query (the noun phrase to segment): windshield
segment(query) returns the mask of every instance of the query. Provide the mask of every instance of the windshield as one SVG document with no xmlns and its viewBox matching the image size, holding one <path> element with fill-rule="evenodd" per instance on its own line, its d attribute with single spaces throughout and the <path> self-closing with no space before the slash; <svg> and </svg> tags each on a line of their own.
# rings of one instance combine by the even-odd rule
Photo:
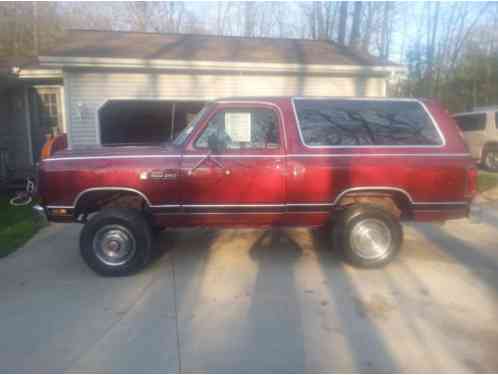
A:
<svg viewBox="0 0 498 375">
<path fill-rule="evenodd" d="M 211 106 L 212 105 L 207 105 L 203 107 L 203 108 L 192 120 L 178 135 L 173 142 L 174 145 L 182 145 L 195 128 L 200 120 L 208 110 Z"/>
</svg>

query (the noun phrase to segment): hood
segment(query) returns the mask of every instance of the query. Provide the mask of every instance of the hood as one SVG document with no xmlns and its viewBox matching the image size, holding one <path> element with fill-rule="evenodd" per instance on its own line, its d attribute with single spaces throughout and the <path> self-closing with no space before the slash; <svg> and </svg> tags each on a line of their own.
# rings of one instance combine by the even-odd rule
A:
<svg viewBox="0 0 498 375">
<path fill-rule="evenodd" d="M 53 156 L 53 158 L 84 157 L 111 156 L 138 156 L 142 155 L 146 156 L 151 155 L 160 155 L 177 154 L 179 151 L 177 147 L 171 144 L 166 144 L 158 146 L 76 146 L 71 149 L 66 149 L 56 152 Z"/>
</svg>

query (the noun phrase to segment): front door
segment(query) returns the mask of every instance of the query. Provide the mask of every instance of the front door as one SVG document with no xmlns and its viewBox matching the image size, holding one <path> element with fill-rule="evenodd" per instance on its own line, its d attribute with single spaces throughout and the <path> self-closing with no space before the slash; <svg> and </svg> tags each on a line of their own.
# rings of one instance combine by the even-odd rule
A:
<svg viewBox="0 0 498 375">
<path fill-rule="evenodd" d="M 183 211 L 191 223 L 221 225 L 264 225 L 277 224 L 285 210 L 285 163 L 281 120 L 277 113 L 271 106 L 230 103 L 218 106 L 187 147 L 182 159 L 181 176 L 181 188 Z M 212 148 L 213 142 L 220 146 L 215 152 Z"/>
<path fill-rule="evenodd" d="M 30 90 L 30 103 L 32 111 L 31 116 L 31 134 L 32 138 L 34 159 L 38 160 L 41 151 L 48 137 L 53 135 L 65 133 L 63 121 L 63 103 L 62 88 L 59 86 L 37 86 Z"/>
</svg>

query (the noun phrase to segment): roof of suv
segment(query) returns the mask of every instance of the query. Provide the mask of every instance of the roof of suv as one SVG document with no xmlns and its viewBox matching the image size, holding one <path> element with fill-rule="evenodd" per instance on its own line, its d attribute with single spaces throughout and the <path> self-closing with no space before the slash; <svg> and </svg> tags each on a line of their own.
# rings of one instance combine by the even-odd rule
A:
<svg viewBox="0 0 498 375">
<path fill-rule="evenodd" d="M 376 101 L 424 101 L 423 99 L 417 98 L 411 98 L 407 97 L 403 98 L 391 97 L 348 97 L 326 96 L 264 96 L 260 97 L 223 97 L 212 100 L 215 102 L 243 101 L 280 100 L 285 99 L 298 100 L 302 100 L 306 99 L 311 100 L 353 100 Z"/>
</svg>

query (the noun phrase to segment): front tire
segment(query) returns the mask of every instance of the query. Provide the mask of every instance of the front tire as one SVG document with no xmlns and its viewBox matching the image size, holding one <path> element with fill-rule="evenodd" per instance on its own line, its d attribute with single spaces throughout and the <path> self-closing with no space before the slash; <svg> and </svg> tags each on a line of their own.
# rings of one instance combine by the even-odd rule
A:
<svg viewBox="0 0 498 375">
<path fill-rule="evenodd" d="M 345 210 L 334 226 L 333 235 L 333 239 L 334 247 L 343 253 L 345 260 L 353 265 L 365 268 L 376 268 L 381 267 L 392 261 L 399 252 L 401 248 L 402 240 L 402 229 L 399 220 L 389 212 L 382 208 L 377 206 L 367 205 L 355 205 Z"/>
<path fill-rule="evenodd" d="M 90 219 L 82 229 L 80 237 L 80 249 L 82 257 L 91 269 L 102 276 L 123 276 L 135 273 L 144 267 L 148 262 L 151 256 L 152 240 L 151 229 L 146 219 L 138 210 L 132 209 L 111 208 L 102 211 Z"/>
</svg>

